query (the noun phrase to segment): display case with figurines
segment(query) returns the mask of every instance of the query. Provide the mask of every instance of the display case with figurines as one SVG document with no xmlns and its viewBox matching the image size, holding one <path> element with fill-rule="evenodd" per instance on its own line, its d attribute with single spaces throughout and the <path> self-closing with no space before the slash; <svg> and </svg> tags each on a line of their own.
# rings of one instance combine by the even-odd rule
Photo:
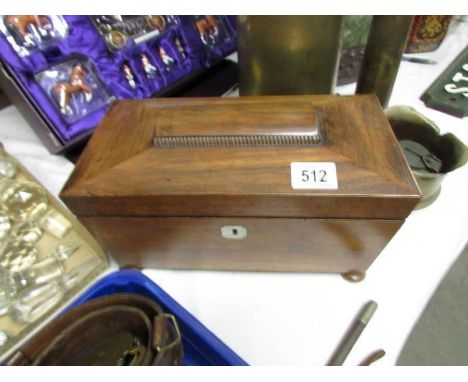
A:
<svg viewBox="0 0 468 382">
<path fill-rule="evenodd" d="M 41 49 L 45 49 L 60 40 L 66 37 L 68 30 L 68 25 L 62 16 L 54 15 L 8 15 L 0 17 L 0 30 L 7 39 L 10 44 L 20 57 L 26 57 L 36 50 Z"/>
<path fill-rule="evenodd" d="M 0 330 L 0 356 L 4 356 L 19 343 L 31 334 L 32 330 L 46 320 L 92 282 L 109 267 L 108 259 L 91 236 L 69 211 L 49 194 L 18 162 L 0 147 Z"/>
<path fill-rule="evenodd" d="M 103 107 L 115 99 L 107 88 L 98 77 L 93 66 L 89 61 L 82 58 L 75 58 L 53 66 L 41 72 L 37 73 L 35 77 L 37 82 L 54 103 L 65 120 L 70 123 L 78 120 L 90 113 L 98 109 Z"/>
<path fill-rule="evenodd" d="M 120 15 L 108 16 L 57 16 L 52 26 L 61 25 L 62 29 L 54 28 L 53 38 L 44 36 L 44 43 L 27 50 L 29 55 L 22 57 L 11 43 L 12 31 L 0 31 L 0 84 L 7 95 L 18 108 L 49 150 L 54 153 L 64 151 L 86 140 L 104 116 L 112 100 L 137 99 L 166 96 L 205 71 L 236 49 L 234 18 L 229 16 Z M 33 23 L 27 30 L 36 30 Z M 17 36 L 16 46 L 22 41 Z M 2 16 L 3 21 L 9 16 Z"/>
</svg>

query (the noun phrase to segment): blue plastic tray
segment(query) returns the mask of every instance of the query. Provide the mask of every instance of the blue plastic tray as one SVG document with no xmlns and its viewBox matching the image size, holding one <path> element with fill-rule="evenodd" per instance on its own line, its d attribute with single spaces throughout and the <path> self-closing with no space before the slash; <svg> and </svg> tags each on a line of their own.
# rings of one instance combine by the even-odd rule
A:
<svg viewBox="0 0 468 382">
<path fill-rule="evenodd" d="M 140 272 L 133 270 L 122 270 L 113 273 L 105 277 L 97 282 L 74 302 L 73 307 L 98 297 L 116 293 L 136 293 L 154 299 L 166 312 L 174 314 L 178 321 L 182 336 L 184 349 L 184 354 L 183 365 L 188 366 L 244 366 L 249 365 L 235 353 L 155 283 Z"/>
</svg>

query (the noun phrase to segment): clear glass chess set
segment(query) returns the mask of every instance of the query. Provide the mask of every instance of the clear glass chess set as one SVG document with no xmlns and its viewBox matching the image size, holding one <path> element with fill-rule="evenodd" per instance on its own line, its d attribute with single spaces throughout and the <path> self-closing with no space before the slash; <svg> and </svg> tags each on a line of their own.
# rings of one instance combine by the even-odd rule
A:
<svg viewBox="0 0 468 382">
<path fill-rule="evenodd" d="M 0 148 L 0 335 L 0 356 L 29 335 L 30 331 L 53 314 L 108 267 L 108 260 L 94 241 L 69 212 L 57 201 L 12 157 Z"/>
</svg>

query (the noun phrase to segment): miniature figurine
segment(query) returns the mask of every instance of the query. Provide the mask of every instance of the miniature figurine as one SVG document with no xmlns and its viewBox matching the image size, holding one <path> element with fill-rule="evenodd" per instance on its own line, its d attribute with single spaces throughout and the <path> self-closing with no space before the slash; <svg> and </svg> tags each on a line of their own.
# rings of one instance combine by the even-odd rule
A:
<svg viewBox="0 0 468 382">
<path fill-rule="evenodd" d="M 196 26 L 200 35 L 201 40 L 205 45 L 212 46 L 218 42 L 219 32 L 218 22 L 214 16 L 206 16 L 205 18 L 197 21 Z"/>
<path fill-rule="evenodd" d="M 131 69 L 128 64 L 124 63 L 122 68 L 126 79 L 129 85 L 132 89 L 134 89 L 136 88 L 136 84 L 133 73 Z"/>
<path fill-rule="evenodd" d="M 36 46 L 39 41 L 40 43 L 45 36 L 53 35 L 51 23 L 47 17 L 35 15 L 10 15 L 6 17 L 6 24 L 17 32 L 23 40 L 26 47 Z"/>
<path fill-rule="evenodd" d="M 159 47 L 159 55 L 165 66 L 166 71 L 170 71 L 171 69 L 176 63 L 175 59 L 169 56 L 163 47 Z"/>
<path fill-rule="evenodd" d="M 178 51 L 184 60 L 186 59 L 186 55 L 185 50 L 180 39 L 177 37 L 175 37 L 174 41 Z"/>
<path fill-rule="evenodd" d="M 154 78 L 158 73 L 158 69 L 153 65 L 151 63 L 147 55 L 143 53 L 141 55 L 141 60 L 143 67 L 144 70 L 146 74 L 149 79 Z"/>
<path fill-rule="evenodd" d="M 52 90 L 56 97 L 58 97 L 58 101 L 61 109 L 61 113 L 65 115 L 72 115 L 73 111 L 70 105 L 70 96 L 78 92 L 83 92 L 85 95 L 85 99 L 88 103 L 92 101 L 93 95 L 93 91 L 92 87 L 85 82 L 86 71 L 83 68 L 81 64 L 77 64 L 73 66 L 68 82 L 62 82 L 58 83 L 53 86 Z"/>
</svg>

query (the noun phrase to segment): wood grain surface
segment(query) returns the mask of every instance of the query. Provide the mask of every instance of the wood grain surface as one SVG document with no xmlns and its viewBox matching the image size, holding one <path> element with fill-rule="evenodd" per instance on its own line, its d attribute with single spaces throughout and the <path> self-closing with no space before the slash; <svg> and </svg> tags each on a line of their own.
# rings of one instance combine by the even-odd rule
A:
<svg viewBox="0 0 468 382">
<path fill-rule="evenodd" d="M 209 218 L 91 217 L 83 217 L 82 221 L 89 230 L 95 234 L 100 243 L 119 264 L 153 268 L 234 270 L 251 271 L 328 272 L 365 271 L 402 224 L 400 220 L 331 220 L 313 219 Z M 221 226 L 240 225 L 247 229 L 247 236 L 243 239 L 225 239 L 221 233 Z"/>
<path fill-rule="evenodd" d="M 403 219 L 410 212 L 419 199 L 419 191 L 389 125 L 376 100 L 371 96 L 347 97 L 325 96 L 290 96 L 286 97 L 246 97 L 235 99 L 164 99 L 140 101 L 125 101 L 115 104 L 91 140 L 61 196 L 75 214 L 90 216 L 206 216 L 315 217 Z M 321 147 L 264 147 L 156 148 L 151 144 L 160 123 L 164 126 L 164 131 L 181 131 L 187 134 L 209 133 L 210 126 L 217 135 L 223 125 L 225 133 L 236 134 L 236 125 L 241 133 L 246 126 L 257 126 L 256 131 L 278 131 L 280 125 L 285 125 L 283 133 L 317 129 L 317 114 L 321 114 L 319 128 L 325 139 Z M 336 162 L 339 184 L 338 190 L 295 190 L 291 188 L 290 162 Z M 269 108 L 277 118 L 263 116 Z M 179 109 L 181 120 L 177 119 Z"/>
</svg>

